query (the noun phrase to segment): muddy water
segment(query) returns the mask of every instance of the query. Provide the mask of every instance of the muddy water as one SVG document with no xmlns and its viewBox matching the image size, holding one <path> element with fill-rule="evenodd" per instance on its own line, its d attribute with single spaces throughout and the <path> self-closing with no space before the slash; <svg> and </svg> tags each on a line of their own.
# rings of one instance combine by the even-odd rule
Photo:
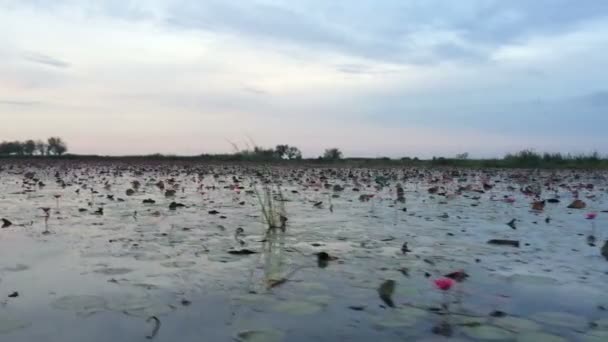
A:
<svg viewBox="0 0 608 342">
<path fill-rule="evenodd" d="M 444 340 L 447 334 L 453 340 L 602 341 L 608 336 L 608 262 L 599 252 L 607 233 L 608 204 L 605 174 L 560 172 L 556 174 L 515 171 L 469 171 L 452 178 L 444 171 L 381 170 L 277 169 L 272 172 L 272 182 L 280 183 L 288 219 L 287 230 L 267 233 L 256 196 L 246 191 L 260 186 L 266 168 L 208 167 L 132 166 L 77 163 L 39 166 L 5 166 L 0 173 L 0 215 L 13 223 L 0 231 L 0 339 L 8 341 L 133 341 L 151 339 L 159 341 L 293 341 Z M 522 186 L 542 184 L 541 199 L 560 197 L 560 203 L 547 203 L 543 211 L 531 211 L 532 196 L 522 194 Z M 433 280 L 460 269 L 470 276 L 443 293 L 434 286 Z M 378 287 L 387 280 L 395 280 L 392 308 L 378 297 Z M 519 240 L 520 248 L 486 244 L 489 239 Z M 566 208 L 576 195 L 586 202 L 587 208 L 578 210 Z M 319 251 L 334 257 L 322 268 L 317 261 Z M 398 182 L 405 188 L 405 202 L 395 202 Z M 169 197 L 155 184 L 162 179 L 166 189 L 175 189 L 175 195 Z M 589 247 L 585 239 L 593 231 L 598 245 Z M 227 252 L 246 249 L 256 254 L 236 255 Z M 587 212 L 599 212 L 596 220 L 585 220 Z M 181 202 L 185 207 L 169 210 L 170 202 Z M 370 201 L 359 201 L 361 194 L 374 195 Z M 428 188 L 440 186 L 439 194 L 430 194 Z M 243 189 L 233 189 L 235 176 Z M 516 199 L 512 204 L 501 200 L 506 196 Z M 515 230 L 505 224 L 515 218 Z M 345 189 L 333 191 L 334 184 L 340 184 Z M 481 191 L 484 181 L 493 188 Z M 28 179 L 25 172 L 33 172 L 35 180 Z M 143 199 L 153 199 L 155 204 L 143 204 Z M 401 252 L 404 241 L 410 251 Z M 134 189 L 135 179 L 142 185 Z"/>
</svg>

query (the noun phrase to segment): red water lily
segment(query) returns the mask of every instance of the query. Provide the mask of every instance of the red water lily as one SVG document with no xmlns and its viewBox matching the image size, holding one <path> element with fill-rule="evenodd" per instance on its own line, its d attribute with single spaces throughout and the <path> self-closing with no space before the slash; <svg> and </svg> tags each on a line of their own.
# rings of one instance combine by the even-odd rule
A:
<svg viewBox="0 0 608 342">
<path fill-rule="evenodd" d="M 453 279 L 445 277 L 441 278 L 439 278 L 435 280 L 434 281 L 435 286 L 439 289 L 443 291 L 447 291 L 448 290 L 453 286 L 455 282 Z"/>
<path fill-rule="evenodd" d="M 589 212 L 588 214 L 587 212 L 586 219 L 591 220 L 595 219 L 596 218 L 598 214 L 595 212 Z"/>
</svg>

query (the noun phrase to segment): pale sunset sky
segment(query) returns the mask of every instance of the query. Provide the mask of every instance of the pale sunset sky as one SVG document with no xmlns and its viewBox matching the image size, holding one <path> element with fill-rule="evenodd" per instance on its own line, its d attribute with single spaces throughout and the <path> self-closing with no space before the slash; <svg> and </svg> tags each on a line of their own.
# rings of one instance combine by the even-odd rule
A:
<svg viewBox="0 0 608 342">
<path fill-rule="evenodd" d="M 328 147 L 340 147 L 347 156 L 451 156 L 465 151 L 476 157 L 502 156 L 506 152 L 529 148 L 545 151 L 608 153 L 608 1 L 604 0 L 263 0 L 0 0 L 0 141 L 61 136 L 68 142 L 71 152 L 109 155 L 163 153 L 186 155 L 233 151 L 228 141 L 242 144 L 250 138 L 260 145 L 269 147 L 283 142 L 300 147 L 306 157 L 315 157 Z"/>
</svg>

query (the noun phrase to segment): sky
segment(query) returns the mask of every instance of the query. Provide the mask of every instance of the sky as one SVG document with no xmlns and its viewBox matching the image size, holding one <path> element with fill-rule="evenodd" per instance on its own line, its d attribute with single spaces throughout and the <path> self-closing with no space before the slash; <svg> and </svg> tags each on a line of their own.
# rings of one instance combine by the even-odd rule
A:
<svg viewBox="0 0 608 342">
<path fill-rule="evenodd" d="M 0 0 L 0 141 L 61 136 L 67 141 L 71 152 L 110 155 L 160 153 L 184 155 L 233 151 L 232 142 L 243 147 L 250 141 L 268 147 L 284 143 L 300 147 L 306 157 L 316 157 L 329 147 L 338 147 L 349 157 L 453 156 L 464 151 L 475 157 L 493 157 L 527 148 L 543 151 L 608 153 L 608 4 L 607 0 L 357 0 L 144 0 Z"/>
</svg>

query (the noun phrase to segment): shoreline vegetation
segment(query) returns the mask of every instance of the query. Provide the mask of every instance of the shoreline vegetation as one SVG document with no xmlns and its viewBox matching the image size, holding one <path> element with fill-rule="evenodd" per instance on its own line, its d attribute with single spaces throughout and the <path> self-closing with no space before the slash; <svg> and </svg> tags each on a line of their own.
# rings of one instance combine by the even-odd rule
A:
<svg viewBox="0 0 608 342">
<path fill-rule="evenodd" d="M 274 148 L 263 148 L 252 142 L 246 149 L 240 149 L 236 144 L 232 144 L 234 152 L 219 154 L 204 154 L 189 156 L 168 155 L 162 154 L 111 156 L 74 154 L 68 154 L 68 145 L 59 137 L 51 137 L 45 142 L 40 140 L 12 141 L 0 141 L 0 161 L 9 159 L 18 160 L 40 160 L 53 159 L 79 161 L 130 161 L 134 162 L 149 161 L 172 161 L 221 163 L 265 163 L 272 164 L 324 166 L 325 165 L 351 167 L 448 167 L 471 168 L 515 168 L 538 169 L 608 169 L 608 156 L 603 156 L 596 152 L 585 154 L 540 153 L 530 149 L 523 150 L 519 152 L 506 154 L 503 158 L 474 159 L 469 157 L 468 153 L 459 154 L 454 157 L 434 157 L 430 159 L 420 159 L 416 157 L 390 158 L 386 157 L 370 158 L 344 157 L 342 151 L 338 148 L 329 148 L 320 156 L 316 158 L 303 158 L 299 148 L 284 144 L 278 145 Z"/>
<path fill-rule="evenodd" d="M 311 158 L 303 158 L 294 160 L 235 154 L 207 154 L 191 156 L 166 155 L 160 154 L 113 156 L 72 154 L 52 155 L 10 155 L 0 154 L 0 165 L 9 160 L 26 162 L 59 160 L 68 161 L 98 162 L 103 161 L 128 162 L 144 162 L 148 161 L 161 162 L 196 162 L 219 163 L 262 163 L 275 165 L 351 167 L 450 167 L 464 168 L 547 169 L 608 169 L 608 159 L 600 157 L 594 154 L 586 155 L 541 154 L 529 151 L 524 151 L 514 154 L 508 154 L 504 158 L 482 159 L 466 159 L 435 157 L 431 159 L 406 158 L 353 158 L 349 157 L 337 159 Z"/>
</svg>

